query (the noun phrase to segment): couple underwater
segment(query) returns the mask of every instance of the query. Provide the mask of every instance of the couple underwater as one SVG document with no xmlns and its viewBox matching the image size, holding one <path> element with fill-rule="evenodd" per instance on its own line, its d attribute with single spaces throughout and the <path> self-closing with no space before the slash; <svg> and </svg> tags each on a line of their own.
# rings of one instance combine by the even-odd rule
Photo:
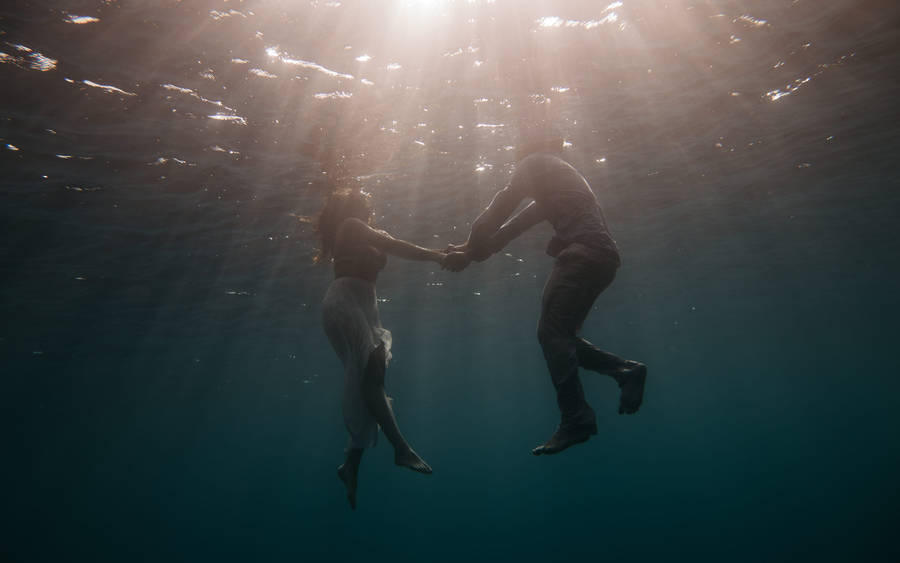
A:
<svg viewBox="0 0 900 563">
<path fill-rule="evenodd" d="M 358 471 L 363 451 L 375 445 L 379 427 L 394 448 L 396 464 L 427 475 L 433 469 L 413 450 L 400 431 L 384 387 L 385 373 L 390 356 L 391 333 L 380 325 L 374 284 L 389 255 L 409 260 L 432 261 L 453 272 L 461 271 L 473 261 L 482 262 L 534 225 L 548 220 L 555 232 L 545 251 L 556 260 L 544 287 L 537 334 L 556 393 L 562 420 L 553 435 L 543 444 L 531 450 L 534 455 L 556 454 L 597 434 L 595 413 L 587 402 L 578 373 L 580 367 L 613 377 L 621 389 L 619 414 L 634 414 L 641 405 L 647 371 L 644 365 L 603 351 L 577 335 L 597 296 L 610 285 L 620 264 L 618 249 L 607 228 L 600 205 L 583 175 L 558 156 L 564 141 L 555 137 L 518 148 L 518 160 L 510 183 L 498 193 L 473 224 L 467 242 L 440 251 L 417 246 L 373 227 L 368 196 L 358 191 L 334 192 L 320 213 L 315 226 L 319 242 L 318 263 L 333 264 L 334 278 L 323 301 L 322 322 L 330 343 L 343 364 L 345 375 L 342 403 L 343 416 L 349 435 L 345 461 L 338 469 L 351 507 L 355 509 Z M 519 212 L 509 217 L 523 200 L 532 201 Z"/>
</svg>

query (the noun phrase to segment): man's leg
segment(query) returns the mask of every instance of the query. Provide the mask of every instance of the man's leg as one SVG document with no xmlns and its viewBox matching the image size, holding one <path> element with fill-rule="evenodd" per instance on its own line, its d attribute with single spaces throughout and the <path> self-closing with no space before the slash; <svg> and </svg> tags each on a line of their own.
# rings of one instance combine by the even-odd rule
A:
<svg viewBox="0 0 900 563">
<path fill-rule="evenodd" d="M 578 375 L 578 359 L 575 334 L 591 307 L 598 291 L 588 264 L 578 261 L 567 261 L 557 260 L 544 288 L 541 316 L 538 327 L 538 336 L 557 395 L 557 401 L 562 420 L 555 434 L 544 444 L 532 450 L 535 455 L 557 453 L 575 444 L 585 441 L 597 431 L 594 412 L 585 399 L 583 388 Z"/>
<path fill-rule="evenodd" d="M 602 374 L 611 375 L 616 370 L 626 365 L 627 360 L 618 356 L 604 351 L 594 345 L 583 338 L 579 337 L 576 340 L 576 349 L 579 366 L 592 371 Z"/>
<path fill-rule="evenodd" d="M 621 390 L 620 402 L 618 410 L 619 414 L 633 414 L 638 410 L 642 402 L 647 370 L 645 364 L 621 358 L 598 348 L 583 338 L 576 338 L 576 348 L 579 366 L 614 378 L 618 384 Z"/>
</svg>

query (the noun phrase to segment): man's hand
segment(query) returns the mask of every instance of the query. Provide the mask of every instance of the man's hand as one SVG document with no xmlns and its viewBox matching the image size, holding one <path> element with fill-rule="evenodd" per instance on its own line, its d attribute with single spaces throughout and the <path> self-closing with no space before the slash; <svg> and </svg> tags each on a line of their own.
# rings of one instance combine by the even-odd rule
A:
<svg viewBox="0 0 900 563">
<path fill-rule="evenodd" d="M 556 258 L 568 245 L 567 243 L 557 236 L 553 236 L 549 242 L 546 248 L 545 252 L 550 256 Z"/>
<path fill-rule="evenodd" d="M 471 262 L 470 256 L 463 252 L 453 251 L 446 254 L 445 255 L 442 262 L 442 268 L 455 272 L 463 271 Z"/>
<path fill-rule="evenodd" d="M 490 249 L 482 248 L 477 250 L 473 249 L 470 249 L 466 251 L 467 256 L 472 260 L 478 262 L 482 262 L 489 258 L 493 253 Z"/>
</svg>

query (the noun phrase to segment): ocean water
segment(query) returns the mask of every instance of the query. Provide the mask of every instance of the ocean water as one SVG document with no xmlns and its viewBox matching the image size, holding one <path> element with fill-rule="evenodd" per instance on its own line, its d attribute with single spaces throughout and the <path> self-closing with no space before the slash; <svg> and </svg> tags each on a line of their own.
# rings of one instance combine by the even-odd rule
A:
<svg viewBox="0 0 900 563">
<path fill-rule="evenodd" d="M 674 561 L 897 561 L 900 457 L 900 283 L 900 140 L 900 6 L 888 0 L 462 1 L 165 1 L 5 1 L 0 9 L 0 409 L 4 417 L 0 549 L 5 561 Z M 583 374 L 588 399 L 598 412 L 600 435 L 558 456 L 534 458 L 529 450 L 551 434 L 559 416 L 535 335 L 541 287 L 553 261 L 542 253 L 550 229 L 539 225 L 489 261 L 455 275 L 428 264 L 392 259 L 378 281 L 382 320 L 395 336 L 387 382 L 403 432 L 436 472 L 426 477 L 395 467 L 386 440 L 362 459 L 358 510 L 350 511 L 335 473 L 346 439 L 340 413 L 341 369 L 319 325 L 320 302 L 332 273 L 311 263 L 315 244 L 308 222 L 333 186 L 356 182 L 372 194 L 378 227 L 435 249 L 465 239 L 470 222 L 511 175 L 519 127 L 536 119 L 551 120 L 566 137 L 565 156 L 590 179 L 623 254 L 623 267 L 584 325 L 586 338 L 650 367 L 644 405 L 636 416 L 617 416 L 618 390 L 609 378 Z"/>
</svg>

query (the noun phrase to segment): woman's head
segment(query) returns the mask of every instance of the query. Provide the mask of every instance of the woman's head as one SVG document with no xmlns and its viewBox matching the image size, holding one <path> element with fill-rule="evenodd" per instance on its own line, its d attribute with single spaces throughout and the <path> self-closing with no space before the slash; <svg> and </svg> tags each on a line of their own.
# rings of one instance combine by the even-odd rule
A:
<svg viewBox="0 0 900 563">
<path fill-rule="evenodd" d="M 357 218 L 367 223 L 371 221 L 372 213 L 369 195 L 359 190 L 353 189 L 335 191 L 331 194 L 317 217 L 315 225 L 315 231 L 319 244 L 318 252 L 314 259 L 316 263 L 324 263 L 331 260 L 338 227 L 345 220 L 349 218 Z"/>
</svg>

